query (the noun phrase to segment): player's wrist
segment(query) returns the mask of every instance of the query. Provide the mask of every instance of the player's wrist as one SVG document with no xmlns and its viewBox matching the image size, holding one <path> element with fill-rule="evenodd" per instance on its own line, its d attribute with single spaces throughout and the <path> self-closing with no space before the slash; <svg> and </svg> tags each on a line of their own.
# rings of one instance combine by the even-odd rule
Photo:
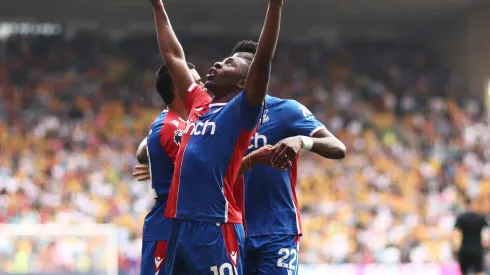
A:
<svg viewBox="0 0 490 275">
<path fill-rule="evenodd" d="M 253 165 L 252 162 L 252 157 L 251 159 L 252 154 L 250 154 L 246 156 L 242 159 L 243 169 L 246 173 L 247 172 L 251 170 Z"/>
<path fill-rule="evenodd" d="M 311 137 L 305 136 L 299 136 L 301 140 L 302 148 L 303 150 L 307 150 L 310 151 L 312 149 L 313 145 L 313 139 Z"/>
</svg>

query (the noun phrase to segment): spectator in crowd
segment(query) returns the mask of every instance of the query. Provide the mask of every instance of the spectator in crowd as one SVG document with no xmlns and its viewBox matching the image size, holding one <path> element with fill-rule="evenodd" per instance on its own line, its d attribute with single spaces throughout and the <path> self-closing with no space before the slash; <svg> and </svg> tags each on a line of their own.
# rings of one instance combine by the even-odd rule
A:
<svg viewBox="0 0 490 275">
<path fill-rule="evenodd" d="M 464 275 L 469 274 L 470 269 L 478 275 L 484 274 L 484 253 L 483 234 L 488 232 L 486 231 L 488 224 L 485 217 L 473 210 L 472 202 L 467 199 L 465 212 L 459 215 L 457 218 L 455 226 L 456 232 L 456 236 L 459 236 L 460 243 L 456 243 L 455 249 L 457 252 L 457 257 L 461 272 Z M 484 241 L 488 241 L 487 237 Z"/>
</svg>

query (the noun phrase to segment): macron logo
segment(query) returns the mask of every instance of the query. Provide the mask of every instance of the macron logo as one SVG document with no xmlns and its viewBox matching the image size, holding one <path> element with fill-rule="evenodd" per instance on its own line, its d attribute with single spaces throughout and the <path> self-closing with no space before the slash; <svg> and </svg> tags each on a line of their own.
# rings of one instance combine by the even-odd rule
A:
<svg viewBox="0 0 490 275">
<path fill-rule="evenodd" d="M 232 251 L 230 254 L 230 256 L 235 266 L 237 263 L 237 253 L 236 251 Z"/>
<path fill-rule="evenodd" d="M 159 268 L 163 260 L 161 257 L 155 257 L 155 266 L 157 270 L 159 270 Z M 158 275 L 158 271 L 157 272 Z"/>
<path fill-rule="evenodd" d="M 216 124 L 211 121 L 207 121 L 203 122 L 199 121 L 197 122 L 193 122 L 188 124 L 185 129 L 184 133 L 186 134 L 195 135 L 205 135 L 209 134 L 210 135 L 214 135 L 216 130 Z"/>
</svg>

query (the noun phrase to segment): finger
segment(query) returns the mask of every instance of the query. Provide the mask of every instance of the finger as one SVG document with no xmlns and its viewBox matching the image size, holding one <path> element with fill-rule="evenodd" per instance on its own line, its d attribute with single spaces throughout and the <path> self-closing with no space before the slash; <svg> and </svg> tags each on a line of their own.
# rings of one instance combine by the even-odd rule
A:
<svg viewBox="0 0 490 275">
<path fill-rule="evenodd" d="M 280 158 L 275 162 L 274 162 L 272 166 L 277 169 L 284 170 L 282 169 L 287 169 L 289 167 L 288 160 L 286 159 Z"/>
<path fill-rule="evenodd" d="M 139 177 L 138 176 L 137 181 L 144 181 L 152 179 L 151 178 L 148 174 L 147 176 Z"/>
<path fill-rule="evenodd" d="M 134 167 L 136 169 L 145 169 L 149 167 L 148 165 L 143 164 L 139 164 Z"/>
<path fill-rule="evenodd" d="M 291 167 L 291 163 L 290 160 L 285 161 L 283 164 L 282 162 L 281 168 L 282 170 L 286 170 L 290 168 Z"/>
<path fill-rule="evenodd" d="M 282 143 L 275 147 L 275 151 L 271 159 L 272 163 L 276 163 L 279 157 L 283 155 L 281 153 L 287 149 L 285 144 L 282 144 Z"/>
<path fill-rule="evenodd" d="M 270 145 L 266 145 L 265 148 L 269 150 L 273 150 L 274 148 L 274 146 Z"/>
<path fill-rule="evenodd" d="M 284 171 L 288 169 L 288 167 L 285 167 L 284 164 L 275 164 L 271 166 L 274 167 L 272 168 L 279 170 Z"/>
<path fill-rule="evenodd" d="M 133 177 L 147 176 L 148 175 L 149 177 L 149 173 L 146 171 L 136 171 L 138 172 L 133 172 Z"/>
<path fill-rule="evenodd" d="M 149 167 L 147 166 L 135 166 L 134 169 L 134 171 L 149 171 Z"/>
<path fill-rule="evenodd" d="M 288 148 L 285 145 L 283 148 L 277 151 L 276 150 L 275 159 L 273 159 L 273 163 L 283 163 L 287 161 L 287 155 L 285 158 L 285 156 L 287 153 Z"/>
<path fill-rule="evenodd" d="M 289 147 L 288 146 L 287 155 L 288 159 L 290 160 L 296 157 L 297 153 L 295 152 L 293 148 Z"/>
</svg>

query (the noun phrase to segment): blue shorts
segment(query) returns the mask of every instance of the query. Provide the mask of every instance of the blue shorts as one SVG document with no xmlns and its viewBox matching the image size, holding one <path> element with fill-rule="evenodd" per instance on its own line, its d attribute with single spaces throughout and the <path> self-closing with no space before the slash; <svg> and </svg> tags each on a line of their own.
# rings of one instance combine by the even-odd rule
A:
<svg viewBox="0 0 490 275">
<path fill-rule="evenodd" d="M 167 255 L 164 267 L 165 275 L 226 275 L 230 274 L 239 275 L 243 275 L 244 236 L 243 224 L 221 224 L 183 220 L 174 220 L 167 249 Z"/>
<path fill-rule="evenodd" d="M 298 274 L 298 268 L 299 240 L 299 236 L 295 235 L 273 234 L 273 235 L 250 237 L 246 237 L 246 245 L 244 271 L 244 275 L 294 275 Z"/>
<path fill-rule="evenodd" d="M 140 275 L 165 275 L 163 268 L 166 257 L 167 251 L 167 241 L 143 241 L 142 252 L 141 264 L 140 271 Z"/>
</svg>

